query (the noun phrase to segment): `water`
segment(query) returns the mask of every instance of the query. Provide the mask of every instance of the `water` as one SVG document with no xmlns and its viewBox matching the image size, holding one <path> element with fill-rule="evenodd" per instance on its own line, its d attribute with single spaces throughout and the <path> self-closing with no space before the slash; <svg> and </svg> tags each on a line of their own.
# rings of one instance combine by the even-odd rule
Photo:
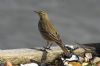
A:
<svg viewBox="0 0 100 66">
<path fill-rule="evenodd" d="M 42 38 L 38 30 L 37 26 L 39 18 L 33 11 L 43 9 L 48 11 L 50 19 L 52 22 L 56 27 L 62 38 L 64 42 L 67 42 L 67 40 L 72 41 L 76 41 L 80 43 L 91 43 L 100 42 L 100 21 L 99 23 L 100 19 L 100 4 L 99 0 L 98 1 L 94 0 L 0 0 L 0 48 L 3 49 L 21 48 L 32 48 L 36 46 L 41 46 L 45 45 L 46 41 Z"/>
</svg>

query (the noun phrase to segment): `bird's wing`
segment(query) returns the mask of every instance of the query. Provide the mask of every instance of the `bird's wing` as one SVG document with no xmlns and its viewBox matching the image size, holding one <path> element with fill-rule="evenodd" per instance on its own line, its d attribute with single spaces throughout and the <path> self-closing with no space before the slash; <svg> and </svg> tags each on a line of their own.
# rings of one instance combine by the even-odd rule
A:
<svg viewBox="0 0 100 66">
<path fill-rule="evenodd" d="M 55 28 L 51 22 L 50 21 L 48 25 L 47 23 L 47 31 L 50 37 L 53 39 L 57 41 L 61 40 L 60 37 L 60 36 L 58 32 Z"/>
<path fill-rule="evenodd" d="M 54 40 L 58 41 L 60 39 L 56 36 L 59 36 L 55 34 L 57 33 L 49 33 L 50 38 L 52 38 Z"/>
</svg>

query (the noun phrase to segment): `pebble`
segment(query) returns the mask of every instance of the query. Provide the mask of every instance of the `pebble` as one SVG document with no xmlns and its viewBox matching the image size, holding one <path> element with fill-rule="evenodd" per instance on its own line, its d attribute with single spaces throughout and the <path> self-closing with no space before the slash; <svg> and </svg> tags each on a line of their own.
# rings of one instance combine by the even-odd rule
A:
<svg viewBox="0 0 100 66">
<path fill-rule="evenodd" d="M 40 66 L 36 63 L 29 63 L 27 64 L 20 64 L 20 66 Z"/>
<path fill-rule="evenodd" d="M 13 66 L 11 62 L 10 61 L 6 61 L 8 62 L 5 62 L 4 66 Z"/>
</svg>

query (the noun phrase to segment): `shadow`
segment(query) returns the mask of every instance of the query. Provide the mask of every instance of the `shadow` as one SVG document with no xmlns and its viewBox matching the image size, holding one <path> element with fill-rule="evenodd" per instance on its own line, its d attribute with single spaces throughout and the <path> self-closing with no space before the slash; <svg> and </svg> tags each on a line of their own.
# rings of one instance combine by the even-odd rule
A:
<svg viewBox="0 0 100 66">
<path fill-rule="evenodd" d="M 43 51 L 42 52 L 46 49 L 42 48 L 29 48 L 32 49 L 39 51 Z"/>
<path fill-rule="evenodd" d="M 39 63 L 36 61 L 31 59 L 30 61 L 35 62 L 39 64 L 39 66 L 48 66 L 48 64 L 46 62 L 47 57 L 47 53 L 48 53 L 45 48 L 30 48 L 32 49 L 39 50 L 37 51 L 42 51 L 43 52 L 41 60 L 41 62 Z"/>
<path fill-rule="evenodd" d="M 45 50 L 47 49 L 44 49 L 43 52 L 41 60 L 41 62 L 40 66 L 48 66 L 46 62 L 47 57 L 47 53 L 49 53 Z"/>
</svg>

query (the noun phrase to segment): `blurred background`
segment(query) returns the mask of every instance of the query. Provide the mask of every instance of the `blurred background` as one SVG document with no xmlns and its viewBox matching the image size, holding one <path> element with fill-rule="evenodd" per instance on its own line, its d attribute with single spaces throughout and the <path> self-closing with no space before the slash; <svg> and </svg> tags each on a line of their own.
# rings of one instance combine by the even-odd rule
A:
<svg viewBox="0 0 100 66">
<path fill-rule="evenodd" d="M 56 27 L 61 36 L 61 37 L 66 44 L 67 42 L 67 40 L 72 41 L 76 41 L 82 44 L 95 43 L 99 43 L 100 41 L 100 6 L 100 0 L 0 0 L 0 49 L 5 49 L 22 48 L 32 48 L 38 46 L 36 47 L 44 46 L 46 42 L 41 36 L 38 30 L 38 27 L 37 27 L 39 19 L 38 15 L 33 12 L 35 10 L 42 10 L 40 9 L 46 10 L 48 11 L 49 17 L 52 22 Z M 70 44 L 72 43 L 67 43 Z"/>
</svg>

